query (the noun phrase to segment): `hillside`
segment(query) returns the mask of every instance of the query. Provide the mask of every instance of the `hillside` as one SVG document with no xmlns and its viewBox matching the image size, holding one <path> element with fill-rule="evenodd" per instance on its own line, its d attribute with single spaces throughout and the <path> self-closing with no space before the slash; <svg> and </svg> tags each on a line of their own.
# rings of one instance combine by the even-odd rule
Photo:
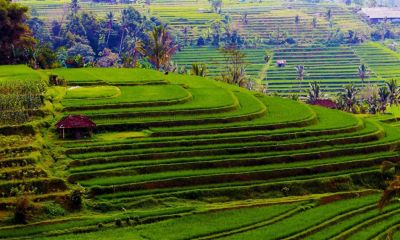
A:
<svg viewBox="0 0 400 240">
<path fill-rule="evenodd" d="M 58 207 L 45 218 L 24 226 L 8 226 L 6 217 L 1 218 L 0 238 L 25 237 L 39 239 L 48 236 L 52 239 L 109 239 L 118 234 L 121 239 L 266 239 L 367 239 L 387 233 L 389 228 L 398 226 L 399 204 L 393 204 L 380 213 L 375 207 L 386 176 L 381 174 L 379 167 L 383 161 L 399 161 L 400 130 L 373 118 L 362 117 L 278 97 L 267 96 L 206 78 L 172 74 L 166 75 L 157 71 L 141 69 L 62 69 L 35 71 L 22 66 L 16 66 L 0 75 L 0 82 L 11 81 L 15 77 L 46 79 L 48 74 L 55 74 L 67 80 L 69 87 L 48 87 L 46 94 L 45 107 L 28 122 L 20 126 L 0 126 L 2 137 L 0 148 L 1 180 L 0 184 L 2 215 L 7 216 L 7 207 L 15 202 L 15 188 L 30 186 L 31 190 L 30 198 L 47 207 L 52 201 L 62 205 L 78 184 L 85 188 L 85 209 L 73 212 L 61 211 Z M 89 116 L 98 126 L 93 138 L 77 140 L 63 140 L 58 137 L 54 124 L 64 116 L 69 114 Z M 76 236 L 67 234 L 93 232 Z"/>
</svg>

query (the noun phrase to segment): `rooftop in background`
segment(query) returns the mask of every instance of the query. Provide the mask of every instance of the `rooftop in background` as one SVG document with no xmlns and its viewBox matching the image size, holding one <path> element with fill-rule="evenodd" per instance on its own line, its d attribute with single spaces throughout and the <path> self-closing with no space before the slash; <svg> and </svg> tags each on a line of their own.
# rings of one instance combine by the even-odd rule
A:
<svg viewBox="0 0 400 240">
<path fill-rule="evenodd" d="M 400 20 L 400 8 L 377 7 L 378 8 L 362 8 L 360 12 L 360 13 L 368 18 L 373 21 L 374 20 L 381 20 L 386 18 L 390 20 Z"/>
</svg>

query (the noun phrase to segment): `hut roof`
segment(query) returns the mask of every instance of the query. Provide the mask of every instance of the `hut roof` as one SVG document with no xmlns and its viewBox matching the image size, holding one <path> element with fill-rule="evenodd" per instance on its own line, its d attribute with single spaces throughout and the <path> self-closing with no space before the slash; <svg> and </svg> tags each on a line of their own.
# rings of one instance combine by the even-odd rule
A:
<svg viewBox="0 0 400 240">
<path fill-rule="evenodd" d="M 400 8 L 394 8 L 382 7 L 379 7 L 375 8 L 362 8 L 361 13 L 367 16 L 368 18 L 373 19 L 382 19 L 386 18 L 391 19 L 399 19 L 400 17 Z"/>
<path fill-rule="evenodd" d="M 66 128 L 72 129 L 73 128 L 95 128 L 96 126 L 97 125 L 86 116 L 80 115 L 69 115 L 60 120 L 55 126 L 59 129 Z"/>
</svg>

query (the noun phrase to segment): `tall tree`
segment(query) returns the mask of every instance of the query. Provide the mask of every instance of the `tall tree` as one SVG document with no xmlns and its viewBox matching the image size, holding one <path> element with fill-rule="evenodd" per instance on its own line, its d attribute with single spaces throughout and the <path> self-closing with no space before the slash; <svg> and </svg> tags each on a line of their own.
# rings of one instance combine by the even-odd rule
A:
<svg viewBox="0 0 400 240">
<path fill-rule="evenodd" d="M 312 103 L 320 99 L 321 95 L 321 88 L 319 82 L 315 81 L 311 83 L 310 82 L 310 86 L 308 92 L 308 102 Z"/>
<path fill-rule="evenodd" d="M 356 107 L 358 102 L 356 97 L 358 92 L 358 90 L 355 86 L 351 84 L 352 85 L 346 85 L 344 89 L 344 93 L 340 93 L 339 95 L 338 104 L 339 109 L 350 112 L 356 112 Z"/>
<path fill-rule="evenodd" d="M 220 14 L 222 10 L 222 0 L 209 0 L 209 1 L 211 4 L 213 11 L 214 12 Z"/>
<path fill-rule="evenodd" d="M 108 28 L 106 40 L 105 46 L 108 47 L 110 35 L 113 27 L 113 23 L 114 17 L 112 12 L 110 11 L 107 15 L 107 28 Z"/>
<path fill-rule="evenodd" d="M 228 46 L 220 50 L 224 57 L 225 61 L 225 72 L 222 73 L 222 80 L 228 83 L 238 85 L 243 87 L 247 80 L 246 72 L 246 68 L 248 64 L 246 61 L 246 54 L 239 50 L 236 45 Z"/>
<path fill-rule="evenodd" d="M 386 83 L 387 87 L 387 88 L 389 92 L 388 102 L 390 106 L 394 105 L 398 105 L 399 104 L 400 96 L 400 90 L 397 84 L 397 81 L 393 79 L 392 80 Z"/>
<path fill-rule="evenodd" d="M 299 15 L 296 15 L 295 18 L 296 34 L 298 34 L 298 26 L 300 22 L 300 18 Z"/>
<path fill-rule="evenodd" d="M 28 8 L 19 4 L 13 3 L 7 0 L 0 0 L 0 64 L 7 64 L 25 62 L 29 57 L 27 54 L 28 50 L 34 46 L 35 42 L 33 38 L 30 30 L 27 24 L 26 24 Z"/>
<path fill-rule="evenodd" d="M 368 71 L 366 66 L 364 65 L 366 64 L 361 64 L 358 68 L 358 73 L 360 78 L 362 82 L 363 84 L 365 79 L 368 75 Z"/>
<path fill-rule="evenodd" d="M 153 29 L 149 35 L 149 45 L 146 51 L 146 55 L 149 60 L 154 66 L 158 71 L 162 68 L 168 72 L 169 65 L 173 55 L 178 51 L 178 45 L 174 42 L 172 37 L 165 27 L 159 26 Z"/>
<path fill-rule="evenodd" d="M 297 75 L 296 79 L 299 80 L 299 92 L 300 90 L 302 85 L 302 81 L 303 81 L 306 74 L 305 67 L 302 65 L 297 65 L 299 66 L 295 66 L 295 68 Z"/>
<path fill-rule="evenodd" d="M 70 10 L 72 15 L 76 15 L 78 12 L 80 8 L 79 1 L 80 0 L 71 0 L 70 6 Z"/>
</svg>

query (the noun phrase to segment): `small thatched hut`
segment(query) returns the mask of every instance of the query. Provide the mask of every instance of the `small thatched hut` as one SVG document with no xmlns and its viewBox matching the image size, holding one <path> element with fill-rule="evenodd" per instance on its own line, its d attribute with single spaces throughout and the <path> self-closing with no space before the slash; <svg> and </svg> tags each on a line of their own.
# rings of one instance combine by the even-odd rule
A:
<svg viewBox="0 0 400 240">
<path fill-rule="evenodd" d="M 80 115 L 70 115 L 68 116 L 67 116 L 62 119 L 55 125 L 60 135 L 60 138 L 71 138 L 80 139 L 84 137 L 88 137 L 92 136 L 93 132 L 97 125 L 86 116 Z"/>
</svg>

